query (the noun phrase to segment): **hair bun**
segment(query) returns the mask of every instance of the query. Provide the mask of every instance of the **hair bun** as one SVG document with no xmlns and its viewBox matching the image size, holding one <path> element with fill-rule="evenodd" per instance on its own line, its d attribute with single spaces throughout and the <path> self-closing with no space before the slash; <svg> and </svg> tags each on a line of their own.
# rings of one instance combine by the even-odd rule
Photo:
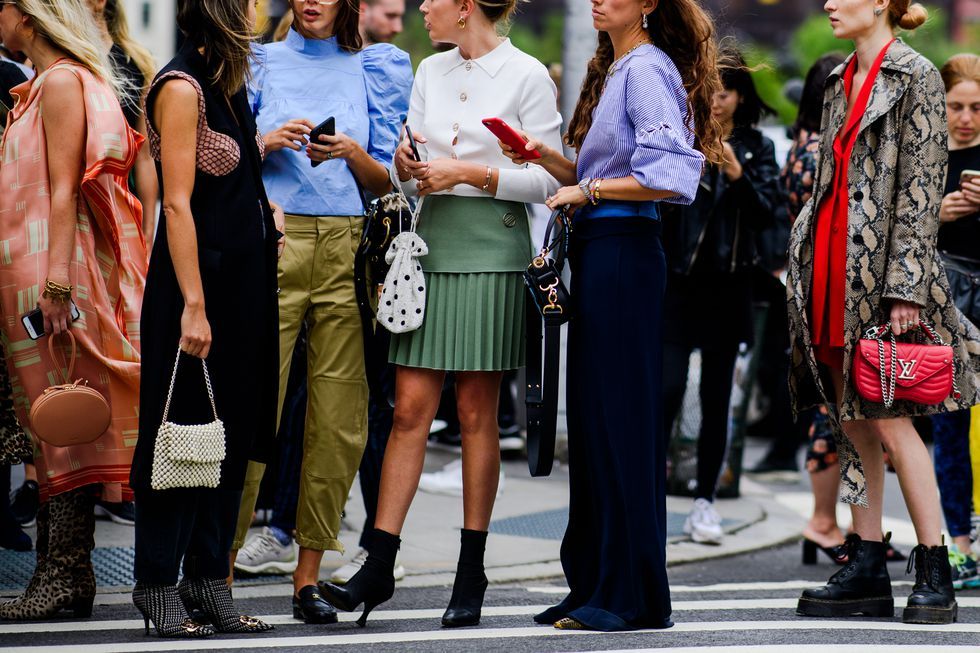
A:
<svg viewBox="0 0 980 653">
<path fill-rule="evenodd" d="M 928 11 L 924 6 L 918 3 L 913 3 L 899 20 L 897 25 L 905 30 L 914 30 L 926 22 L 928 18 Z"/>
</svg>

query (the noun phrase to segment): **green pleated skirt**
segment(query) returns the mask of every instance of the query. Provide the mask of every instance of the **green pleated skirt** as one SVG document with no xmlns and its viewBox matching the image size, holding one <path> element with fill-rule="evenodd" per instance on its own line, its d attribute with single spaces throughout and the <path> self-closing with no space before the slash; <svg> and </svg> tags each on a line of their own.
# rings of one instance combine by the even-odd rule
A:
<svg viewBox="0 0 980 653">
<path fill-rule="evenodd" d="M 392 336 L 389 360 L 396 365 L 451 371 L 495 371 L 515 369 L 525 365 L 525 291 L 522 274 L 531 254 L 526 208 L 521 203 L 488 198 L 444 195 L 427 197 L 420 210 L 417 232 L 427 242 L 429 253 L 420 260 L 427 282 L 425 315 L 421 329 Z"/>
<path fill-rule="evenodd" d="M 521 272 L 487 272 L 483 273 L 426 273 L 426 311 L 422 326 L 417 331 L 401 334 L 392 334 L 389 361 L 397 365 L 452 371 L 495 371 L 516 369 L 524 365 L 525 355 L 524 323 L 525 319 L 525 290 Z"/>
</svg>

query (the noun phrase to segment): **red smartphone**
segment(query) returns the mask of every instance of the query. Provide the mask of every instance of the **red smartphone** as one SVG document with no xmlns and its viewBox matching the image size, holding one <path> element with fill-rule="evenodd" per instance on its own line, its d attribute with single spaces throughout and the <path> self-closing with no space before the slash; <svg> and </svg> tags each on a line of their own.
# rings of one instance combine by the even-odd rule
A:
<svg viewBox="0 0 980 653">
<path fill-rule="evenodd" d="M 536 150 L 524 151 L 528 141 L 501 119 L 495 117 L 482 120 L 483 124 L 501 141 L 517 152 L 523 153 L 522 158 L 528 160 L 539 159 L 542 155 Z"/>
</svg>

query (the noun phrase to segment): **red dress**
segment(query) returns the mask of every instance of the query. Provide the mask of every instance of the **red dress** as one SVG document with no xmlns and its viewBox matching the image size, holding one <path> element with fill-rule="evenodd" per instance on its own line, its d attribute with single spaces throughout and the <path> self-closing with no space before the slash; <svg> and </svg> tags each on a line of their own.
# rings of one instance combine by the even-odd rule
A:
<svg viewBox="0 0 980 653">
<path fill-rule="evenodd" d="M 844 370 L 844 326 L 849 198 L 848 177 L 849 164 L 862 119 L 881 64 L 892 41 L 882 49 L 869 72 L 855 101 L 849 120 L 834 140 L 834 173 L 832 181 L 818 208 L 814 237 L 814 256 L 810 311 L 811 334 L 815 359 L 833 369 Z M 849 99 L 858 59 L 855 55 L 843 74 L 845 97 Z"/>
</svg>

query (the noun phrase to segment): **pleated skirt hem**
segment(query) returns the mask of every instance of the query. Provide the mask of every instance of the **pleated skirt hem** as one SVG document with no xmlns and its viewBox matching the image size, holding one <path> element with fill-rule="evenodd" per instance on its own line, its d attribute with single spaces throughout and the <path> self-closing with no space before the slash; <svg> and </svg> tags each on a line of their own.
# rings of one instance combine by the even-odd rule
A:
<svg viewBox="0 0 980 653">
<path fill-rule="evenodd" d="M 450 371 L 499 371 L 516 369 L 524 365 L 525 355 L 524 323 L 525 317 L 525 290 L 521 272 L 482 272 L 478 273 L 426 273 L 426 314 L 421 328 L 413 332 L 392 335 L 388 359 L 393 365 Z"/>
</svg>

